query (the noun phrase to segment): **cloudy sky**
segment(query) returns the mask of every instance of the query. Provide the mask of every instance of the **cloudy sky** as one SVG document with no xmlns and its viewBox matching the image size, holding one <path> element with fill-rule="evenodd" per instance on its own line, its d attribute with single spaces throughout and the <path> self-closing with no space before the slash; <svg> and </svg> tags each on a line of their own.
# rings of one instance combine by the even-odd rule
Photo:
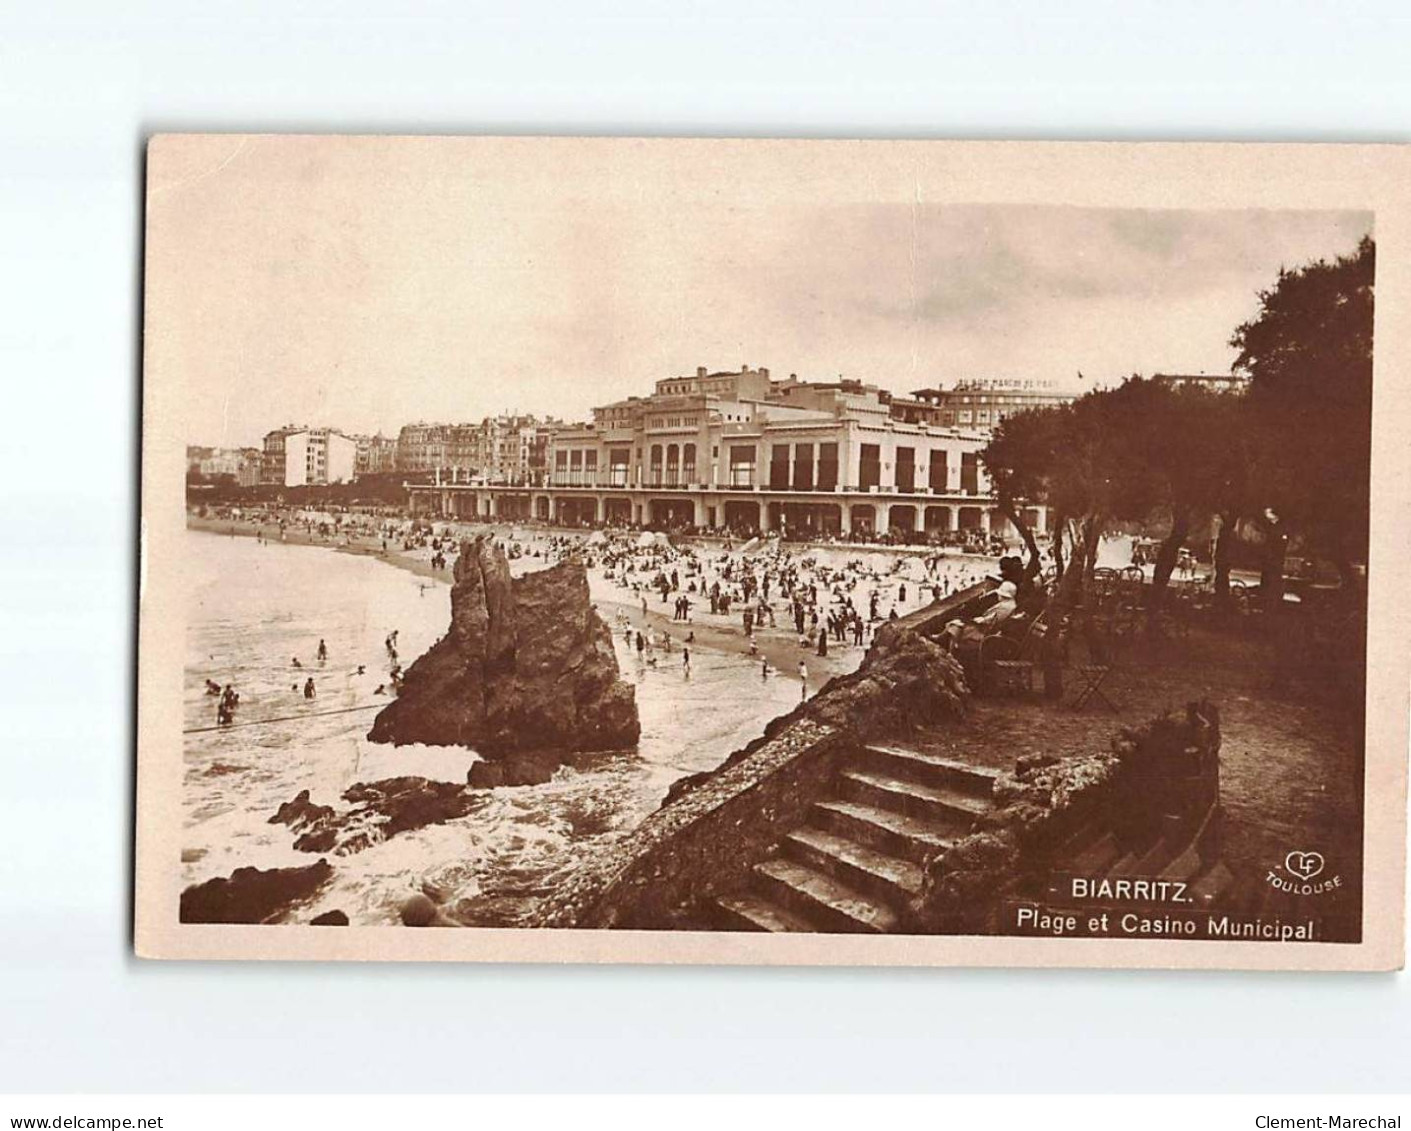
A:
<svg viewBox="0 0 1411 1131">
<path fill-rule="evenodd" d="M 293 421 L 392 434 L 409 420 L 470 420 L 508 409 L 582 419 L 595 404 L 647 390 L 658 377 L 748 364 L 807 379 L 858 378 L 901 392 L 967 377 L 1041 378 L 1073 388 L 1139 371 L 1228 371 L 1230 331 L 1256 310 L 1258 289 L 1272 283 L 1280 266 L 1346 253 L 1372 225 L 1367 213 L 1149 210 L 941 203 L 880 193 L 811 194 L 788 180 L 741 183 L 732 168 L 673 167 L 668 157 L 625 168 L 619 159 L 581 168 L 519 149 L 513 166 L 449 159 L 430 142 L 377 155 L 224 138 L 198 149 L 155 153 L 149 163 L 148 332 L 165 376 L 174 369 L 189 389 L 191 443 L 254 444 L 267 429 Z"/>
</svg>

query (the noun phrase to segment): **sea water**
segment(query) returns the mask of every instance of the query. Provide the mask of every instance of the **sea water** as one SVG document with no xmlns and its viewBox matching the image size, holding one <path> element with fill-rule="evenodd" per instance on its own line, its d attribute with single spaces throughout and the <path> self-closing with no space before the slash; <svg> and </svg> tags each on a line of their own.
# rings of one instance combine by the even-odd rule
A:
<svg viewBox="0 0 1411 1131">
<path fill-rule="evenodd" d="M 194 884 L 244 867 L 304 867 L 319 856 L 294 850 L 291 830 L 268 821 L 280 804 L 307 788 L 314 802 L 347 809 L 340 795 L 353 783 L 406 775 L 462 783 L 477 754 L 464 748 L 371 744 L 364 737 L 387 696 L 374 693 L 390 679 L 386 637 L 397 630 L 397 662 L 407 666 L 445 632 L 449 622 L 449 586 L 371 557 L 188 530 L 185 551 L 188 615 L 185 691 L 182 870 L 184 884 Z M 626 835 L 660 805 L 670 784 L 686 774 L 713 768 L 799 700 L 796 679 L 761 679 L 755 662 L 697 647 L 688 677 L 678 652 L 659 654 L 656 667 L 639 663 L 618 632 L 613 634 L 623 677 L 635 685 L 643 736 L 635 750 L 594 755 L 562 769 L 545 785 L 495 789 L 465 818 L 400 834 L 352 855 L 328 855 L 336 875 L 311 904 L 291 909 L 285 920 L 302 923 L 326 910 L 341 909 L 356 924 L 393 923 L 403 900 L 426 882 L 437 887 L 458 916 L 479 925 L 514 925 L 589 855 Z M 233 728 L 216 728 L 216 697 L 206 695 L 205 680 L 233 684 L 241 696 Z M 328 650 L 326 663 L 315 659 L 320 639 Z M 303 696 L 308 678 L 315 682 L 315 698 Z"/>
</svg>

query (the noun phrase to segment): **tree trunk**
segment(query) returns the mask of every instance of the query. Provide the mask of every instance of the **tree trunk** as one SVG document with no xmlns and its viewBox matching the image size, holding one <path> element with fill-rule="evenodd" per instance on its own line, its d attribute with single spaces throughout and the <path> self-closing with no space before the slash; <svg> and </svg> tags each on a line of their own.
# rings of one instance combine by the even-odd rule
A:
<svg viewBox="0 0 1411 1131">
<path fill-rule="evenodd" d="M 1065 560 L 1062 543 L 1063 535 L 1067 522 L 1066 518 L 1060 514 L 1055 513 L 1051 518 L 1051 543 L 1055 565 L 1055 575 L 1057 579 L 1063 578 L 1065 567 Z"/>
<path fill-rule="evenodd" d="M 1219 516 L 1220 526 L 1216 540 L 1213 558 L 1214 580 L 1214 601 L 1216 609 L 1223 612 L 1228 611 L 1231 606 L 1230 587 L 1230 576 L 1237 520 L 1233 513 L 1223 513 Z"/>
<path fill-rule="evenodd" d="M 1069 566 L 1062 575 L 1053 599 L 1056 606 L 1054 613 L 1060 618 L 1081 603 L 1090 557 L 1095 556 L 1095 547 L 1090 551 L 1090 546 L 1094 541 L 1092 534 L 1097 527 L 1097 517 L 1089 515 L 1083 518 L 1079 526 L 1082 538 L 1075 538 Z"/>
<path fill-rule="evenodd" d="M 1024 521 L 1017 506 L 1011 501 L 1003 498 L 999 500 L 1000 510 L 1017 530 L 1025 546 L 1028 556 L 1024 574 L 1028 580 L 1037 576 L 1041 569 L 1040 552 L 1032 530 Z"/>
<path fill-rule="evenodd" d="M 1265 524 L 1266 541 L 1261 570 L 1260 596 L 1263 608 L 1269 615 L 1276 615 L 1281 611 L 1285 586 L 1284 579 L 1284 563 L 1287 546 L 1287 537 L 1279 528 L 1278 524 Z"/>
<path fill-rule="evenodd" d="M 1183 512 L 1173 513 L 1172 529 L 1159 548 L 1154 567 L 1152 584 L 1148 595 L 1147 612 L 1148 630 L 1154 630 L 1158 627 L 1160 614 L 1164 606 L 1169 580 L 1178 558 L 1179 551 L 1186 539 L 1189 528 L 1189 515 Z"/>
</svg>

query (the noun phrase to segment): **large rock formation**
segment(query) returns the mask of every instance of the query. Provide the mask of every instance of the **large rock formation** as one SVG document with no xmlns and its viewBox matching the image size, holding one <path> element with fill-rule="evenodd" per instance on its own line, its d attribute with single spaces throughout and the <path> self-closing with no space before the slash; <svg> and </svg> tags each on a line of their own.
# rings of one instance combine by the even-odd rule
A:
<svg viewBox="0 0 1411 1131">
<path fill-rule="evenodd" d="M 640 731 L 633 689 L 621 680 L 609 629 L 591 606 L 585 567 L 576 559 L 512 580 L 506 556 L 485 535 L 462 543 L 455 566 L 450 629 L 445 637 L 408 668 L 400 696 L 376 717 L 368 739 L 399 744 L 459 745 L 475 749 L 488 761 L 499 763 L 498 772 L 482 772 L 476 784 L 513 784 L 541 777 L 546 753 L 615 749 L 636 745 Z"/>
</svg>

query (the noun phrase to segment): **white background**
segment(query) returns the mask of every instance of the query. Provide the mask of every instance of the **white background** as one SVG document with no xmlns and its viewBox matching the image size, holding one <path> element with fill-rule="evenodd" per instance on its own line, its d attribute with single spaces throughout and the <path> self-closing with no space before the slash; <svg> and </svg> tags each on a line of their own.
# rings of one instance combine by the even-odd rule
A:
<svg viewBox="0 0 1411 1131">
<path fill-rule="evenodd" d="M 1117 973 L 145 964 L 129 956 L 141 143 L 157 129 L 1406 141 L 1411 114 L 1411 29 L 1404 4 L 866 4 L 582 5 L 435 3 L 34 3 L 0 7 L 0 582 L 0 1091 L 640 1089 L 1301 1090 L 1405 1088 L 1411 1071 L 1411 999 L 1405 977 Z"/>
</svg>

